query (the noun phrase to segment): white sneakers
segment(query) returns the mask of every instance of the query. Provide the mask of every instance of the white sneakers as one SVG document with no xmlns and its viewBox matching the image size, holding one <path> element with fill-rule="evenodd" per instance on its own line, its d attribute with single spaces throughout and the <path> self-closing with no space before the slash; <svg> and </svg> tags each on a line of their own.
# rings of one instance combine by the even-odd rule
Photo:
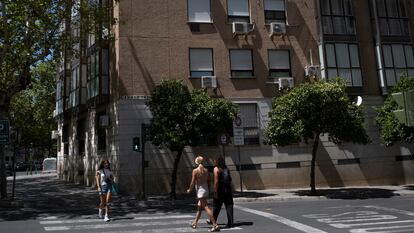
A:
<svg viewBox="0 0 414 233">
<path fill-rule="evenodd" d="M 101 220 L 103 218 L 105 222 L 109 222 L 110 221 L 110 217 L 109 219 L 108 215 L 105 215 L 105 218 L 103 215 L 103 210 L 101 209 L 99 209 L 98 216 Z"/>
</svg>

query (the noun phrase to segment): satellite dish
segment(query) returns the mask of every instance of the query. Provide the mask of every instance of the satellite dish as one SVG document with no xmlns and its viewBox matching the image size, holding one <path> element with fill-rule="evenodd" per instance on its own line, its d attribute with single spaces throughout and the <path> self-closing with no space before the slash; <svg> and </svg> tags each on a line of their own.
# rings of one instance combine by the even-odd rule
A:
<svg viewBox="0 0 414 233">
<path fill-rule="evenodd" d="M 352 103 L 356 105 L 356 106 L 360 106 L 362 103 L 362 97 L 361 96 L 357 96 L 356 100 Z"/>
</svg>

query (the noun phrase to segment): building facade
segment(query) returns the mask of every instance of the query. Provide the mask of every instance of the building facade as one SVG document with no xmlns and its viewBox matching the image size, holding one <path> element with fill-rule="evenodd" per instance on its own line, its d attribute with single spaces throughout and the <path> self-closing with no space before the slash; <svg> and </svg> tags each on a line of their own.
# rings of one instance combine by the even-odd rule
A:
<svg viewBox="0 0 414 233">
<path fill-rule="evenodd" d="M 414 3 L 403 0 L 161 0 L 100 1 L 110 6 L 109 15 L 117 21 L 100 34 L 76 32 L 83 24 L 71 28 L 73 36 L 83 38 L 73 47 L 81 55 L 75 59 L 66 57 L 57 80 L 56 118 L 59 126 L 57 137 L 59 143 L 58 160 L 58 174 L 63 179 L 93 186 L 96 165 L 105 157 L 110 160 L 122 191 L 133 193 L 143 192 L 142 183 L 145 179 L 145 193 L 169 193 L 174 154 L 146 143 L 144 153 L 132 151 L 133 137 L 142 137 L 141 126 L 151 120 L 151 114 L 145 104 L 155 86 L 163 79 L 179 79 L 191 89 L 205 89 L 211 96 L 226 98 L 239 105 L 244 137 L 244 146 L 223 145 L 187 147 L 181 160 L 177 180 L 177 192 L 183 192 L 188 185 L 195 155 L 200 153 L 209 159 L 223 154 L 233 174 L 235 188 L 254 189 L 297 187 L 308 187 L 312 146 L 302 143 L 284 147 L 274 147 L 263 144 L 263 131 L 266 126 L 272 98 L 281 94 L 280 88 L 293 87 L 311 78 L 329 79 L 339 76 L 345 79 L 350 99 L 362 95 L 367 130 L 372 140 L 369 145 L 333 144 L 324 137 L 317 156 L 316 182 L 319 187 L 333 187 L 355 185 L 403 184 L 414 181 L 413 145 L 402 144 L 386 147 L 381 141 L 375 121 L 375 106 L 381 106 L 385 97 L 403 74 L 414 77 L 414 15 Z M 143 167 L 145 176 L 141 176 Z"/>
</svg>

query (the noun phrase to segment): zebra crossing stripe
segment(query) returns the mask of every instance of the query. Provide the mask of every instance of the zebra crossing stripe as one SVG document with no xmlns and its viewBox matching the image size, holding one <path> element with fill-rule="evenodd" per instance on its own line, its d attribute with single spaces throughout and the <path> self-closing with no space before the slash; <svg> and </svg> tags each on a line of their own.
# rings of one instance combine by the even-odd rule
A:
<svg viewBox="0 0 414 233">
<path fill-rule="evenodd" d="M 396 224 L 409 223 L 413 223 L 414 221 L 414 220 L 399 220 L 401 221 L 396 221 L 378 222 L 370 222 L 362 223 L 344 224 L 339 223 L 337 224 L 329 224 L 332 226 L 336 228 L 344 228 L 359 227 L 364 226 L 381 225 L 387 225 Z"/>
<path fill-rule="evenodd" d="M 101 222 L 104 220 L 100 219 L 77 219 L 75 220 L 48 220 L 40 221 L 40 224 L 45 225 L 62 224 L 81 223 L 86 223 Z M 165 216 L 155 216 L 137 217 L 133 217 L 134 220 L 150 220 L 155 219 L 153 220 L 170 219 L 183 219 L 190 218 L 188 219 L 194 218 L 194 216 L 188 215 L 167 215 Z"/>
<path fill-rule="evenodd" d="M 279 222 L 288 226 L 307 233 L 328 233 L 326 232 L 318 229 L 286 218 L 273 214 L 243 207 L 239 206 L 234 206 L 234 208 L 250 213 L 265 217 L 275 221 Z"/>
<path fill-rule="evenodd" d="M 393 226 L 377 227 L 358 229 L 354 229 L 350 230 L 350 233 L 369 233 L 373 232 L 378 233 L 385 233 L 404 232 L 412 232 L 412 230 L 414 227 L 414 225 L 406 225 L 402 226 Z M 409 228 L 407 229 L 403 230 L 405 229 L 403 228 Z"/>
<path fill-rule="evenodd" d="M 176 225 L 186 224 L 186 225 L 190 224 L 188 220 L 176 220 L 172 221 L 165 221 L 143 222 L 135 222 L 129 223 L 131 222 L 119 223 L 106 223 L 90 225 L 70 225 L 62 226 L 46 226 L 43 228 L 47 231 L 58 231 L 79 230 L 100 229 L 116 228 L 129 227 L 134 227 L 155 226 Z M 103 222 L 103 219 L 99 221 Z"/>
<path fill-rule="evenodd" d="M 376 206 L 364 206 L 362 207 L 369 208 L 379 210 L 383 210 L 392 212 L 401 214 L 410 216 L 414 216 L 414 212 L 413 212 L 402 210 L 391 208 Z"/>
<path fill-rule="evenodd" d="M 172 228 L 154 229 L 138 230 L 120 231 L 116 231 L 100 232 L 103 233 L 156 233 L 175 232 L 181 233 L 188 232 L 205 232 L 210 228 L 205 227 L 201 227 L 194 229 L 193 229 L 189 226 L 190 227 Z M 229 231 L 242 230 L 243 228 L 238 227 L 234 227 L 232 228 L 220 228 L 220 231 Z"/>
</svg>

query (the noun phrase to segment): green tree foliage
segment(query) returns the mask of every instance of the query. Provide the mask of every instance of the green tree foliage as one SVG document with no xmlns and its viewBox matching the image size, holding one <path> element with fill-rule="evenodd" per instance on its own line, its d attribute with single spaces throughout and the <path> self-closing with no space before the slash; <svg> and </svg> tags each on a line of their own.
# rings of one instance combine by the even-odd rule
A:
<svg viewBox="0 0 414 233">
<path fill-rule="evenodd" d="M 376 109 L 377 113 L 376 122 L 380 129 L 380 134 L 387 147 L 398 141 L 403 141 L 411 143 L 414 137 L 414 127 L 409 127 L 404 124 L 399 123 L 395 116 L 394 117 L 393 111 L 398 109 L 398 106 L 391 96 L 391 92 L 392 93 L 410 90 L 414 90 L 414 78 L 402 77 L 395 87 L 391 91 L 390 95 L 386 99 L 383 106 Z"/>
<path fill-rule="evenodd" d="M 14 95 L 27 88 L 32 80 L 32 68 L 38 65 L 39 63 L 52 57 L 54 53 L 59 53 L 60 35 L 59 33 L 60 25 L 65 14 L 63 10 L 68 0 L 2 0 L 0 2 L 0 103 L 0 119 L 5 118 L 8 112 L 11 100 Z M 3 159 L 4 155 L 2 146 L 0 146 L 0 194 L 2 199 L 7 198 L 6 185 L 6 179 Z"/>
<path fill-rule="evenodd" d="M 272 109 L 269 114 L 270 121 L 265 131 L 265 142 L 272 145 L 279 146 L 285 146 L 293 143 L 313 141 L 310 181 L 311 192 L 315 195 L 315 168 L 316 154 L 318 147 L 321 134 L 328 134 L 330 140 L 335 143 L 346 142 L 360 143 L 365 144 L 369 142 L 369 138 L 364 129 L 362 111 L 360 107 L 352 104 L 346 94 L 344 82 L 338 79 L 332 82 L 326 82 L 306 83 L 294 88 L 286 94 L 279 97 L 275 97 L 272 105 Z"/>
<path fill-rule="evenodd" d="M 201 137 L 206 136 L 217 136 L 221 133 L 230 131 L 232 126 L 232 122 L 237 112 L 237 106 L 226 100 L 213 98 L 201 91 L 191 91 L 179 81 L 173 80 L 164 80 L 152 91 L 151 100 L 147 103 L 153 115 L 150 126 L 150 140 L 152 144 L 163 148 L 167 148 L 173 152 L 177 153 L 175 157 L 171 185 L 171 198 L 175 198 L 176 190 L 175 191 L 178 165 L 185 146 L 193 145 L 197 145 Z"/>
<path fill-rule="evenodd" d="M 51 138 L 51 131 L 56 128 L 56 123 L 53 117 L 55 90 L 55 85 L 56 67 L 52 61 L 38 64 L 33 70 L 33 78 L 29 88 L 16 94 L 12 99 L 9 112 L 11 123 L 15 129 L 19 129 L 21 139 L 20 146 L 23 147 L 28 147 L 31 143 L 39 151 L 47 151 L 51 153 L 53 142 Z"/>
<path fill-rule="evenodd" d="M 93 32 L 101 38 L 105 39 L 109 38 L 109 23 L 114 23 L 114 18 L 109 18 L 109 14 L 112 5 L 110 4 L 106 7 L 102 7 L 101 3 L 109 1 L 91 0 L 0 0 L 0 115 L 0 119 L 5 118 L 8 112 L 12 98 L 21 91 L 27 89 L 32 81 L 33 69 L 40 63 L 49 60 L 59 60 L 63 54 L 67 59 L 78 55 L 72 51 L 73 47 L 73 43 L 77 43 L 80 38 L 72 38 L 71 32 L 71 27 L 74 14 L 81 13 L 84 17 L 77 25 L 82 24 L 83 33 L 89 32 Z M 6 179 L 4 160 L 3 146 L 0 144 L 0 196 L 2 199 L 7 198 Z"/>
</svg>

